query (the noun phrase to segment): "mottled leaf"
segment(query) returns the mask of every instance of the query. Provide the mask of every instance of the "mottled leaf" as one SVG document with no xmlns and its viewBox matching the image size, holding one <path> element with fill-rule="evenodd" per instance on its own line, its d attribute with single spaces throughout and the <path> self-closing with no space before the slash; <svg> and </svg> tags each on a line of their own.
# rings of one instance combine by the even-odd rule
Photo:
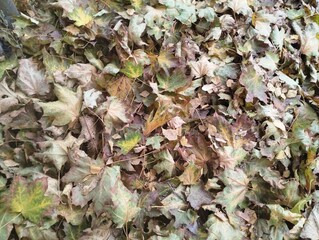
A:
<svg viewBox="0 0 319 240">
<path fill-rule="evenodd" d="M 139 131 L 131 131 L 126 134 L 125 135 L 125 139 L 121 140 L 117 142 L 117 147 L 118 145 L 121 149 L 123 154 L 126 154 L 131 150 L 139 143 L 141 139 L 141 135 Z"/>
<path fill-rule="evenodd" d="M 12 183 L 11 190 L 10 200 L 9 205 L 12 212 L 21 213 L 23 217 L 35 223 L 39 223 L 44 214 L 45 211 L 52 205 L 52 201 L 50 197 L 45 196 L 45 191 L 47 187 L 46 179 L 40 179 L 29 184 L 28 184 L 21 178 L 15 178 L 14 182 Z"/>
<path fill-rule="evenodd" d="M 125 74 L 128 77 L 134 79 L 140 77 L 143 73 L 143 66 L 142 64 L 138 64 L 133 61 L 126 61 L 124 64 L 124 68 L 121 69 L 121 72 Z"/>
</svg>

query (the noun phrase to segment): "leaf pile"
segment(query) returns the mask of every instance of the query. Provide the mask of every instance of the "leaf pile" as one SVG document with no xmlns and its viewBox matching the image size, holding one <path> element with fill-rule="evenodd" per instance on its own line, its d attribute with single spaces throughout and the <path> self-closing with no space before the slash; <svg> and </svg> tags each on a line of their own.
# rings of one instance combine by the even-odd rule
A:
<svg viewBox="0 0 319 240">
<path fill-rule="evenodd" d="M 2 58 L 0 64 L 0 239 L 175 239 L 207 239 L 212 240 L 249 239 L 318 239 L 319 197 L 318 187 L 319 161 L 319 118 L 318 75 L 319 53 L 319 6 L 317 1 L 231 0 L 202 1 L 180 0 L 107 0 L 103 1 L 83 0 L 25 0 L 16 2 L 23 15 L 17 17 L 12 30 L 2 22 L 0 33 L 4 43 L 11 47 L 11 52 Z"/>
</svg>

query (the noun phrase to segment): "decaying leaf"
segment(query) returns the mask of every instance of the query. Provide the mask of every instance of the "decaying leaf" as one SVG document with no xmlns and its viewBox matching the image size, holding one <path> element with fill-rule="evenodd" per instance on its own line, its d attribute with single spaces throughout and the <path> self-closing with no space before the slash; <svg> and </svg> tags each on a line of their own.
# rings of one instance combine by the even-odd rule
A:
<svg viewBox="0 0 319 240">
<path fill-rule="evenodd" d="M 140 77 L 143 73 L 143 66 L 142 64 L 138 64 L 132 61 L 126 61 L 124 64 L 124 68 L 120 70 L 122 71 L 120 72 L 124 73 L 127 77 L 134 79 Z"/>
<path fill-rule="evenodd" d="M 39 102 L 38 104 L 42 107 L 43 111 L 43 116 L 49 118 L 47 119 L 52 120 L 52 124 L 55 125 L 60 126 L 68 124 L 76 120 L 80 113 L 82 102 L 82 95 L 81 88 L 78 88 L 76 93 L 69 89 L 56 84 L 54 87 L 54 92 L 58 99 L 57 101 L 51 102 Z"/>
<path fill-rule="evenodd" d="M 12 212 L 21 213 L 23 217 L 35 223 L 39 223 L 45 211 L 52 205 L 52 201 L 49 197 L 45 196 L 46 184 L 45 179 L 41 179 L 28 184 L 21 178 L 16 178 L 11 187 L 11 195 L 9 201 L 9 205 Z"/>
<path fill-rule="evenodd" d="M 93 20 L 93 16 L 87 12 L 81 7 L 76 7 L 78 8 L 74 8 L 74 9 L 70 14 L 69 12 L 68 17 L 71 21 L 72 20 L 76 22 L 74 24 L 79 27 L 82 26 L 84 26 L 91 22 Z"/>
<path fill-rule="evenodd" d="M 318 239 L 318 219 L 319 127 L 319 73 L 319 26 L 318 1 L 228 0 L 209 1 L 191 0 L 74 0 L 12 1 L 1 1 L 0 63 L 0 239 L 73 239 L 86 240 L 109 239 L 225 240 L 258 239 Z M 14 2 L 21 14 L 8 23 L 6 2 Z"/>
<path fill-rule="evenodd" d="M 152 112 L 148 118 L 146 122 L 145 127 L 143 134 L 146 136 L 148 135 L 157 128 L 162 126 L 165 124 L 174 117 L 173 114 L 173 112 L 174 106 L 170 106 L 168 105 L 169 103 L 162 102 L 157 109 L 157 110 Z"/>
<path fill-rule="evenodd" d="M 216 198 L 216 202 L 223 205 L 226 208 L 227 212 L 233 212 L 238 205 L 240 203 L 244 200 L 246 192 L 248 191 L 248 186 L 249 180 L 243 171 L 239 169 L 235 169 L 237 170 L 225 170 L 221 179 L 224 183 L 226 186 L 222 192 L 218 193 L 217 197 Z"/>
<path fill-rule="evenodd" d="M 125 154 L 126 154 L 131 150 L 139 143 L 141 139 L 141 135 L 139 131 L 130 131 L 125 135 L 125 139 L 118 141 L 117 144 L 121 149 L 124 155 Z"/>
<path fill-rule="evenodd" d="M 244 69 L 241 75 L 239 80 L 242 85 L 246 88 L 247 92 L 246 101 L 248 102 L 252 102 L 254 98 L 257 98 L 265 103 L 267 103 L 267 98 L 268 100 L 267 94 L 266 96 L 267 89 L 263 81 L 263 76 L 260 75 L 255 69 L 252 65 L 250 65 Z"/>
<path fill-rule="evenodd" d="M 17 84 L 21 90 L 30 96 L 35 95 L 44 95 L 48 93 L 49 93 L 50 89 L 49 83 L 48 83 L 43 70 L 39 70 L 37 65 L 39 65 L 32 59 L 23 59 L 19 61 L 19 68 L 18 73 Z"/>
</svg>

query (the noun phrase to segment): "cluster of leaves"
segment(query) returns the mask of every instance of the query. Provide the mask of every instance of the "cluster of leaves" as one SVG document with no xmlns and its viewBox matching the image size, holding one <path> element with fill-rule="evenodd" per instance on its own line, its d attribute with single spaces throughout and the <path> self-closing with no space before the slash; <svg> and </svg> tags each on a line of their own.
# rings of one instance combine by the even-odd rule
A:
<svg viewBox="0 0 319 240">
<path fill-rule="evenodd" d="M 4 21 L 0 35 L 13 51 L 5 56 L 0 63 L 0 239 L 7 239 L 155 239 L 203 239 L 216 240 L 243 239 L 319 239 L 319 197 L 317 175 L 319 171 L 318 83 L 319 45 L 319 6 L 317 1 L 233 0 L 200 1 L 182 0 L 24 0 L 17 3 L 22 15 L 16 18 L 13 30 L 6 28 Z"/>
</svg>

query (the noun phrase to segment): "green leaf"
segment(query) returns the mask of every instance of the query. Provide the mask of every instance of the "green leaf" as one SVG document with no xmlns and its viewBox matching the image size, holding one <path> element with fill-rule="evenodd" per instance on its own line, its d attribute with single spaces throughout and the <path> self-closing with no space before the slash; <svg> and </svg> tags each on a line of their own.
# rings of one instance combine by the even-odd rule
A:
<svg viewBox="0 0 319 240">
<path fill-rule="evenodd" d="M 100 182 L 98 186 L 95 190 L 94 198 L 93 199 L 95 211 L 99 214 L 106 210 L 111 214 L 113 222 L 120 228 L 130 221 L 136 216 L 140 209 L 137 205 L 137 197 L 128 190 L 124 185 L 121 180 L 120 168 L 118 165 L 113 167 L 106 167 L 104 171 Z M 105 208 L 106 204 L 109 205 L 109 208 Z"/>
<path fill-rule="evenodd" d="M 40 102 L 38 103 L 42 108 L 44 113 L 43 114 L 44 117 L 48 117 L 51 120 L 53 120 L 52 124 L 58 126 L 62 126 L 72 122 L 77 119 L 80 113 L 82 102 L 82 95 L 81 88 L 78 88 L 78 91 L 76 93 L 70 90 L 66 87 L 61 86 L 55 83 L 54 88 L 54 92 L 58 99 L 57 101 L 44 103 Z"/>
<path fill-rule="evenodd" d="M 140 46 L 147 44 L 142 41 L 141 36 L 144 31 L 146 27 L 146 25 L 143 21 L 143 17 L 136 15 L 134 15 L 131 19 L 129 24 L 129 28 L 128 28 L 130 36 L 134 42 L 136 44 Z"/>
<path fill-rule="evenodd" d="M 82 26 L 84 26 L 91 22 L 93 20 L 93 16 L 86 11 L 81 7 L 78 7 L 74 9 L 68 16 L 69 19 L 75 21 L 75 23 L 74 24 L 79 27 Z"/>
<path fill-rule="evenodd" d="M 76 138 L 71 135 L 71 133 L 69 133 L 65 139 L 57 140 L 49 140 L 44 142 L 40 142 L 39 144 L 40 148 L 44 151 L 35 154 L 37 155 L 35 156 L 43 158 L 44 162 L 52 162 L 56 168 L 60 171 L 62 167 L 69 159 L 69 155 L 68 150 L 72 148 L 72 146 L 76 144 L 77 140 Z"/>
<path fill-rule="evenodd" d="M 1 80 L 3 76 L 7 70 L 10 70 L 14 68 L 18 65 L 18 60 L 16 55 L 14 54 L 11 55 L 11 56 L 3 61 L 0 62 L 0 78 Z"/>
<path fill-rule="evenodd" d="M 45 66 L 46 70 L 46 74 L 49 79 L 54 79 L 54 76 L 58 74 L 62 74 L 63 71 L 67 69 L 70 65 L 71 61 L 69 60 L 56 55 L 53 55 L 47 52 L 48 51 L 44 48 L 43 47 L 42 54 L 43 59 L 43 63 Z"/>
<path fill-rule="evenodd" d="M 126 61 L 124 64 L 124 68 L 121 69 L 121 72 L 125 74 L 128 77 L 134 79 L 139 77 L 143 74 L 143 70 L 144 68 L 142 64 L 138 64 L 132 61 Z"/>
<path fill-rule="evenodd" d="M 177 1 L 167 0 L 159 0 L 159 4 L 160 3 L 168 7 L 167 11 L 166 12 L 167 15 L 178 20 L 182 23 L 190 27 L 192 23 L 196 22 L 197 18 L 195 5 L 190 2 L 192 1 L 175 0 Z"/>
<path fill-rule="evenodd" d="M 234 211 L 239 203 L 240 203 L 244 200 L 246 192 L 248 191 L 248 186 L 249 180 L 244 172 L 240 169 L 235 169 L 237 170 L 225 170 L 221 177 L 221 179 L 224 183 L 226 186 L 223 190 L 223 191 L 218 193 L 216 197 L 216 202 L 224 206 L 225 207 L 227 212 L 230 213 Z"/>
<path fill-rule="evenodd" d="M 239 80 L 241 84 L 246 87 L 247 92 L 246 99 L 247 102 L 253 102 L 253 98 L 257 98 L 265 103 L 267 103 L 268 98 L 266 94 L 267 90 L 267 88 L 263 82 L 263 76 L 257 73 L 256 69 L 251 65 L 244 69 L 243 70 Z"/>
<path fill-rule="evenodd" d="M 22 214 L 13 213 L 7 208 L 6 208 L 5 204 L 1 204 L 0 209 L 0 239 L 5 239 L 3 240 L 9 239 L 10 234 L 13 228 L 13 224 L 15 224 L 19 223 L 22 217 L 20 215 Z"/>
<path fill-rule="evenodd" d="M 10 188 L 11 195 L 9 200 L 10 208 L 12 212 L 21 213 L 23 217 L 35 223 L 39 223 L 44 213 L 52 204 L 52 199 L 44 195 L 47 187 L 47 182 L 44 178 L 34 181 L 29 184 L 21 178 L 15 178 Z"/>
<path fill-rule="evenodd" d="M 122 228 L 123 226 L 134 218 L 140 210 L 140 209 L 141 208 L 137 207 L 137 202 L 138 200 L 136 195 L 131 193 L 122 183 L 123 182 L 119 182 L 118 186 L 117 184 L 117 189 L 111 192 L 111 196 L 113 204 L 112 211 L 111 209 L 112 218 L 114 223 L 117 224 L 117 228 Z M 120 171 L 118 167 L 118 172 Z"/>
<path fill-rule="evenodd" d="M 154 157 L 159 160 L 161 161 L 154 166 L 154 170 L 159 174 L 161 174 L 163 171 L 167 177 L 171 177 L 173 175 L 175 168 L 175 163 L 173 158 L 169 151 L 167 149 L 155 154 L 154 153 Z"/>
<path fill-rule="evenodd" d="M 165 139 L 161 136 L 153 136 L 148 138 L 147 138 L 146 142 L 146 146 L 147 146 L 151 145 L 153 148 L 154 149 L 160 149 L 161 145 L 160 143 Z"/>
<path fill-rule="evenodd" d="M 274 226 L 280 225 L 283 220 L 287 221 L 293 224 L 297 224 L 298 220 L 303 216 L 300 214 L 291 212 L 291 211 L 285 209 L 281 206 L 277 204 L 268 204 L 267 207 L 269 208 L 271 212 L 270 219 L 269 221 L 271 225 L 276 225 Z"/>
<path fill-rule="evenodd" d="M 173 92 L 174 92 L 178 89 L 185 86 L 188 82 L 188 80 L 184 74 L 181 72 L 179 71 L 174 73 L 170 76 L 163 76 L 159 74 L 156 75 L 157 79 L 159 83 L 159 87 L 166 91 Z"/>
<path fill-rule="evenodd" d="M 165 71 L 166 75 L 169 75 L 169 69 L 178 66 L 178 59 L 174 56 L 172 52 L 167 50 L 161 50 L 159 55 L 157 56 L 157 60 L 159 67 L 163 69 Z"/>
<path fill-rule="evenodd" d="M 205 224 L 206 229 L 207 227 L 208 233 L 208 240 L 227 240 L 234 239 L 238 240 L 243 238 L 243 232 L 236 228 L 232 225 L 226 220 L 217 217 L 213 214 L 209 215 L 208 219 Z"/>
<path fill-rule="evenodd" d="M 130 132 L 125 135 L 125 139 L 121 140 L 117 142 L 117 146 L 119 146 L 124 154 L 126 154 L 131 150 L 140 142 L 141 138 L 141 133 L 137 131 L 133 132 L 134 131 Z"/>
</svg>

